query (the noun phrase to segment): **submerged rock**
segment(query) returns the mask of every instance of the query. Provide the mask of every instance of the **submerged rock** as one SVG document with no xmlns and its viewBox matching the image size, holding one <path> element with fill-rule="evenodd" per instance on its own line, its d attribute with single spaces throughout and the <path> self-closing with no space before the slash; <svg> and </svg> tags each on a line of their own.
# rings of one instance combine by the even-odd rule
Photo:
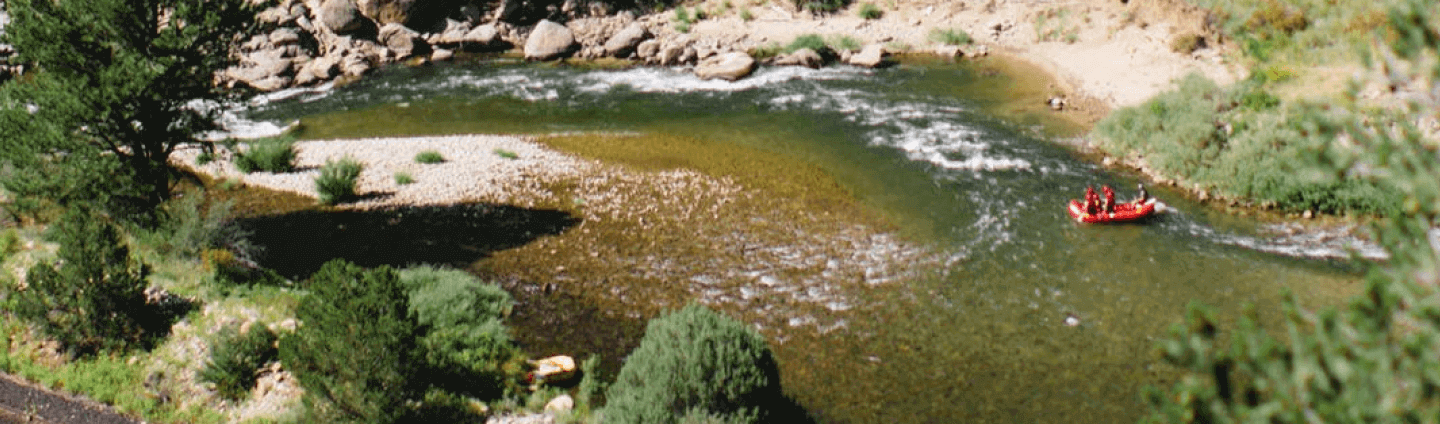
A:
<svg viewBox="0 0 1440 424">
<path fill-rule="evenodd" d="M 749 75 L 756 68 L 756 62 L 749 54 L 742 52 L 731 52 L 707 59 L 696 66 L 695 71 L 696 76 L 702 79 L 712 79 L 717 78 L 729 81 L 735 81 Z"/>
</svg>

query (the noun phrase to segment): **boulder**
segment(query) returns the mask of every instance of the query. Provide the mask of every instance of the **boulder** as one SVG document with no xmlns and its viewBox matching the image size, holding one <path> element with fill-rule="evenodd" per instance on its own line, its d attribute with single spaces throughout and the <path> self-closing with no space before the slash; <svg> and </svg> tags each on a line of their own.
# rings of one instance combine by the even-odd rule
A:
<svg viewBox="0 0 1440 424">
<path fill-rule="evenodd" d="M 650 34 L 643 24 L 636 22 L 629 25 L 609 38 L 603 45 L 603 53 L 610 56 L 622 58 L 628 56 L 635 51 L 636 47 L 648 38 Z"/>
<path fill-rule="evenodd" d="M 437 48 L 432 51 L 430 58 L 431 61 L 446 61 L 452 59 L 455 53 L 451 50 Z"/>
<path fill-rule="evenodd" d="M 319 82 L 328 80 L 338 75 L 340 71 L 339 66 L 341 59 L 335 56 L 324 56 L 307 62 L 296 74 L 294 80 L 294 84 L 299 85 L 308 85 Z"/>
<path fill-rule="evenodd" d="M 568 394 L 563 394 L 546 403 L 543 410 L 547 413 L 553 414 L 557 414 L 569 412 L 574 409 L 575 400 Z"/>
<path fill-rule="evenodd" d="M 379 30 L 378 40 L 395 54 L 397 59 L 402 59 L 414 55 L 422 55 L 428 53 L 429 45 L 422 39 L 418 33 L 399 23 L 390 23 L 385 25 Z"/>
<path fill-rule="evenodd" d="M 659 52 L 661 46 L 659 41 L 655 39 L 651 39 L 642 42 L 637 45 L 635 51 L 637 57 L 643 60 L 649 60 L 656 57 Z"/>
<path fill-rule="evenodd" d="M 366 19 L 360 13 L 353 0 L 325 0 L 319 11 L 318 16 L 320 23 L 331 31 L 337 34 L 343 34 L 355 32 L 364 29 L 367 23 Z"/>
<path fill-rule="evenodd" d="M 749 54 L 742 52 L 730 52 L 706 60 L 697 65 L 695 69 L 696 76 L 702 79 L 710 79 L 717 78 L 729 81 L 734 81 L 749 75 L 756 68 L 756 62 Z"/>
<path fill-rule="evenodd" d="M 885 63 L 886 52 L 884 46 L 880 44 L 871 44 L 866 46 L 858 53 L 851 55 L 847 62 L 852 65 L 857 66 L 871 68 L 878 67 Z"/>
<path fill-rule="evenodd" d="M 285 26 L 295 21 L 297 16 L 292 13 L 292 9 L 287 7 L 276 6 L 265 9 L 256 15 L 256 20 L 260 23 L 269 27 Z"/>
<path fill-rule="evenodd" d="M 447 19 L 445 29 L 433 36 L 429 40 L 432 44 L 443 45 L 450 45 L 459 44 L 465 42 L 465 36 L 470 29 L 468 25 L 464 22 Z"/>
<path fill-rule="evenodd" d="M 812 49 L 808 48 L 804 48 L 791 53 L 778 56 L 773 62 L 774 65 L 785 66 L 802 66 L 814 69 L 820 67 L 824 64 L 824 60 L 819 53 Z"/>
<path fill-rule="evenodd" d="M 577 46 L 574 36 L 571 30 L 563 25 L 547 20 L 542 20 L 537 23 L 527 39 L 524 48 L 524 59 L 544 61 L 559 58 L 572 52 Z"/>
<path fill-rule="evenodd" d="M 300 43 L 301 39 L 300 33 L 293 28 L 279 28 L 269 34 L 268 39 L 269 44 L 276 46 L 295 45 Z"/>
<path fill-rule="evenodd" d="M 487 24 L 476 27 L 465 34 L 464 39 L 466 43 L 475 43 L 487 47 L 496 45 L 500 40 L 499 32 L 495 25 L 491 24 Z"/>
<path fill-rule="evenodd" d="M 256 90 L 267 92 L 276 91 L 288 87 L 292 81 L 291 78 L 283 76 L 271 76 L 258 80 L 244 82 Z"/>
<path fill-rule="evenodd" d="M 411 6 L 415 3 L 415 0 L 354 0 L 359 11 L 362 15 L 374 21 L 381 26 L 393 23 L 405 24 L 408 19 Z"/>
</svg>

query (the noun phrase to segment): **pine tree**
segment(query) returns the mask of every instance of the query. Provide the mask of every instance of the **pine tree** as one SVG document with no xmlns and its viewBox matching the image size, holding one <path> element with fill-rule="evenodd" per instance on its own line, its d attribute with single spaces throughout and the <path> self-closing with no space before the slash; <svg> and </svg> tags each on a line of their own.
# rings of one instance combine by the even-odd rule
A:
<svg viewBox="0 0 1440 424">
<path fill-rule="evenodd" d="M 197 134 L 215 127 L 214 111 L 192 106 L 192 102 L 222 100 L 234 95 L 214 86 L 214 73 L 232 63 L 231 49 L 254 22 L 252 8 L 243 0 L 9 0 L 6 7 L 11 19 L 2 41 L 16 46 L 19 60 L 32 64 L 37 71 L 0 86 L 0 160 L 14 168 L 1 180 L 11 194 L 63 203 L 90 202 L 115 210 L 125 206 L 147 212 L 167 197 L 174 172 L 166 161 L 179 144 L 194 141 Z"/>
</svg>

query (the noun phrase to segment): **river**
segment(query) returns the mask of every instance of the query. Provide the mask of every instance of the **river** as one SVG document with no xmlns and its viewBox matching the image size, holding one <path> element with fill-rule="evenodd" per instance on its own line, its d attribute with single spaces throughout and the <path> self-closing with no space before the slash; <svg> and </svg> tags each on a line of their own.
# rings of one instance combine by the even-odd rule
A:
<svg viewBox="0 0 1440 424">
<path fill-rule="evenodd" d="M 1045 110 L 1046 82 L 1021 65 L 994 58 L 975 62 L 911 61 L 877 71 L 854 68 L 764 68 L 741 82 L 699 81 L 681 71 L 659 68 L 607 70 L 487 59 L 415 68 L 390 68 L 352 84 L 324 91 L 296 91 L 257 99 L 245 113 L 247 119 L 276 123 L 301 121 L 304 139 L 467 133 L 534 134 L 608 132 L 691 139 L 731 146 L 816 167 L 887 225 L 892 236 L 923 247 L 934 261 L 893 281 L 837 286 L 799 284 L 782 291 L 763 288 L 805 276 L 760 276 L 714 290 L 703 289 L 705 275 L 672 281 L 699 301 L 755 324 L 771 340 L 781 364 L 785 390 L 822 423 L 1050 422 L 1083 423 L 1133 422 L 1146 411 L 1139 394 L 1144 385 L 1168 385 L 1177 374 L 1156 357 L 1153 347 L 1193 300 L 1214 306 L 1222 317 L 1235 317 L 1250 303 L 1267 320 L 1276 318 L 1280 298 L 1288 289 L 1306 306 L 1332 305 L 1356 289 L 1356 266 L 1344 260 L 1314 258 L 1344 254 L 1344 241 L 1270 237 L 1274 224 L 1209 209 L 1166 187 L 1152 187 L 1150 193 L 1167 203 L 1169 212 L 1144 225 L 1087 226 L 1074 224 L 1061 208 L 1089 185 L 1109 184 L 1124 198 L 1134 195 L 1136 176 L 1103 168 L 1062 141 L 1084 130 Z M 588 304 L 574 297 L 572 308 L 546 311 L 619 317 L 620 325 L 600 320 L 574 331 L 608 335 L 586 347 L 604 352 L 615 365 L 644 327 L 638 316 L 607 311 L 648 306 L 644 297 L 626 297 L 618 303 Z M 560 349 L 535 335 L 546 330 L 521 322 L 517 334 L 537 350 Z M 802 307 L 797 298 L 818 299 Z"/>
</svg>

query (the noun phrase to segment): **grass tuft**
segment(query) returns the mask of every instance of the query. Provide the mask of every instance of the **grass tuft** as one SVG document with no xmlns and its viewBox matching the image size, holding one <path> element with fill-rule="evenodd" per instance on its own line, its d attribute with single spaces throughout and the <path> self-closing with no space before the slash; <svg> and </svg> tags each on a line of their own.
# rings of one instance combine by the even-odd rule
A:
<svg viewBox="0 0 1440 424">
<path fill-rule="evenodd" d="M 356 199 L 356 182 L 363 169 L 363 165 L 348 156 L 337 161 L 327 161 L 320 171 L 320 175 L 315 180 L 316 187 L 321 203 L 331 205 Z"/>
<path fill-rule="evenodd" d="M 967 32 L 957 28 L 944 30 L 936 28 L 929 33 L 930 40 L 941 44 L 958 46 L 971 44 L 973 40 Z"/>
<path fill-rule="evenodd" d="M 417 154 L 414 159 L 415 162 L 425 164 L 435 164 L 442 163 L 446 161 L 442 154 L 434 150 L 426 150 Z"/>
</svg>

